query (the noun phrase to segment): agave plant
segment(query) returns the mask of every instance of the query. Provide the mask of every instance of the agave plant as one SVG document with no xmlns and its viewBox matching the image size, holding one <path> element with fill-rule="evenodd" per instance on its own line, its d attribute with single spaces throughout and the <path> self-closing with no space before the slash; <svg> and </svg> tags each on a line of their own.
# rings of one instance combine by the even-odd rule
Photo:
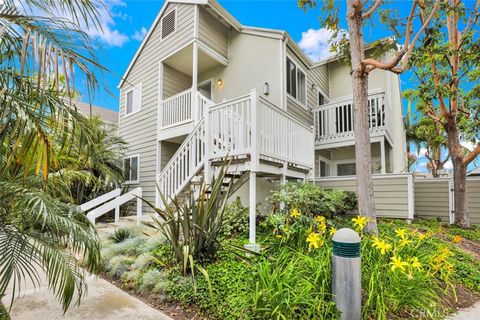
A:
<svg viewBox="0 0 480 320">
<path fill-rule="evenodd" d="M 225 178 L 229 162 L 224 162 L 217 177 L 214 177 L 210 185 L 205 184 L 205 182 L 201 184 L 199 195 L 194 192 L 190 192 L 187 201 L 181 201 L 176 197 L 171 198 L 170 201 L 161 193 L 163 208 L 156 207 L 146 200 L 143 200 L 158 214 L 159 218 L 153 216 L 154 223 L 146 223 L 147 225 L 160 231 L 166 238 L 170 244 L 176 261 L 183 267 L 183 274 L 190 272 L 193 274 L 195 268 L 199 269 L 204 274 L 204 270 L 194 262 L 204 262 L 214 259 L 217 252 L 220 246 L 219 236 L 223 227 L 229 221 L 224 219 L 227 201 L 231 194 L 233 181 L 231 179 L 228 186 L 224 186 Z"/>
</svg>

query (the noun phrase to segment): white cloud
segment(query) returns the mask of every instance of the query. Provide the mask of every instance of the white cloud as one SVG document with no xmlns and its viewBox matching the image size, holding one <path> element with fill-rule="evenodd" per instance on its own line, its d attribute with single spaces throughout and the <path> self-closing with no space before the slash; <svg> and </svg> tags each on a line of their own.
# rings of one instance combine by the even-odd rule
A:
<svg viewBox="0 0 480 320">
<path fill-rule="evenodd" d="M 120 32 L 116 27 L 116 23 L 113 16 L 120 16 L 123 14 L 113 11 L 118 7 L 126 7 L 126 2 L 119 0 L 109 0 L 105 2 L 105 7 L 100 8 L 98 11 L 98 16 L 100 27 L 93 27 L 87 28 L 86 32 L 90 37 L 103 43 L 109 46 L 122 47 L 129 39 L 127 35 Z"/>
<path fill-rule="evenodd" d="M 334 33 L 332 30 L 324 28 L 316 29 L 312 29 L 312 28 L 302 33 L 302 37 L 299 43 L 300 48 L 314 61 L 324 59 L 335 54 L 330 51 L 331 46 L 330 41 Z M 341 30 L 336 38 L 339 38 L 346 34 L 346 30 Z"/>
<path fill-rule="evenodd" d="M 132 37 L 134 39 L 138 41 L 143 41 L 144 38 L 147 32 L 147 29 L 144 27 L 142 27 L 141 30 L 137 30 Z"/>
</svg>

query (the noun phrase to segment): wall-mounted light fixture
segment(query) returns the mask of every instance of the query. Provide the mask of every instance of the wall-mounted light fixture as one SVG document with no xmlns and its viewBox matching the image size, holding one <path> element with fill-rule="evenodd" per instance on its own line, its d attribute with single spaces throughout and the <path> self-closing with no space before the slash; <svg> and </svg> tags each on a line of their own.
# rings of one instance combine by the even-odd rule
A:
<svg viewBox="0 0 480 320">
<path fill-rule="evenodd" d="M 222 87 L 223 86 L 223 82 L 222 79 L 218 79 L 217 82 L 218 87 Z"/>
<path fill-rule="evenodd" d="M 263 93 L 266 95 L 269 95 L 270 91 L 270 86 L 268 82 L 265 82 L 264 85 L 263 89 Z"/>
<path fill-rule="evenodd" d="M 311 88 L 313 90 L 314 90 L 316 86 L 313 82 Z"/>
</svg>

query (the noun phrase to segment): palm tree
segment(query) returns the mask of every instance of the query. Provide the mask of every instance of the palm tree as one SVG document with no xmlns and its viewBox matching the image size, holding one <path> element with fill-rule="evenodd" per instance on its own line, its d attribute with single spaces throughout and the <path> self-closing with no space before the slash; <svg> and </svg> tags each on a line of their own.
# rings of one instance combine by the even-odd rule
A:
<svg viewBox="0 0 480 320">
<path fill-rule="evenodd" d="M 0 297 L 5 294 L 9 283 L 13 283 L 12 303 L 23 281 L 39 282 L 39 269 L 46 273 L 48 283 L 66 310 L 77 296 L 74 303 L 79 303 L 85 292 L 85 272 L 80 266 L 79 256 L 83 258 L 82 264 L 87 271 L 95 272 L 100 264 L 99 246 L 94 228 L 76 206 L 62 201 L 52 192 L 48 181 L 51 173 L 59 169 L 60 160 L 58 156 L 68 154 L 71 139 L 79 137 L 90 144 L 94 143 L 93 137 L 94 130 L 85 118 L 70 106 L 68 100 L 74 87 L 73 74 L 85 77 L 89 88 L 93 89 L 97 86 L 96 69 L 101 69 L 95 57 L 94 50 L 82 28 L 99 27 L 96 13 L 102 4 L 93 0 L 74 1 L 70 0 L 5 0 L 0 7 L 0 216 Z"/>
</svg>

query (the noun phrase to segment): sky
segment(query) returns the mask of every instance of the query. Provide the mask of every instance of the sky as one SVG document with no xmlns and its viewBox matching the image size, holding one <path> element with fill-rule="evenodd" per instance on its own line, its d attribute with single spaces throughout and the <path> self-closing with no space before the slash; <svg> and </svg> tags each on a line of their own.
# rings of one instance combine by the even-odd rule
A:
<svg viewBox="0 0 480 320">
<path fill-rule="evenodd" d="M 119 103 L 117 86 L 120 80 L 163 4 L 163 0 L 105 0 L 109 9 L 100 11 L 99 16 L 103 31 L 93 30 L 86 30 L 97 49 L 97 54 L 101 64 L 109 70 L 98 77 L 103 86 L 96 90 L 90 101 L 95 105 L 118 111 Z M 290 35 L 314 61 L 330 55 L 328 41 L 330 33 L 321 26 L 319 18 L 321 11 L 318 7 L 304 11 L 297 7 L 297 0 L 218 0 L 242 25 L 286 30 Z M 378 23 L 374 22 L 364 29 L 364 36 L 367 43 L 387 36 L 392 36 L 391 32 Z M 408 15 L 411 3 L 407 1 L 399 1 L 394 3 L 402 17 Z M 426 159 L 424 156 L 425 150 L 420 149 L 418 153 L 418 162 L 413 170 L 425 172 Z M 407 73 L 401 75 L 401 86 L 403 90 L 409 88 L 410 84 L 411 74 Z M 344 17 L 345 1 L 341 1 L 340 27 L 346 28 L 346 22 Z M 84 101 L 88 103 L 90 99 L 83 84 L 77 82 Z M 445 167 L 451 170 L 451 161 Z"/>
</svg>

